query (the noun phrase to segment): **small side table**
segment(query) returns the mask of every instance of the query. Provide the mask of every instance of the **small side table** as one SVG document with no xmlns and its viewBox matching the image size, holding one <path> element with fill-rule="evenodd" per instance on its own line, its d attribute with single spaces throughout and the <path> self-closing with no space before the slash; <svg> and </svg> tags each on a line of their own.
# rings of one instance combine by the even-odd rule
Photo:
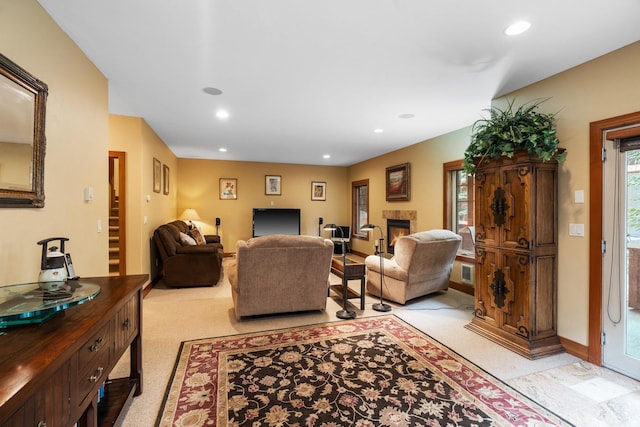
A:
<svg viewBox="0 0 640 427">
<path fill-rule="evenodd" d="M 365 265 L 364 263 L 347 256 L 346 259 L 346 266 L 342 261 L 342 256 L 336 256 L 332 258 L 331 272 L 342 279 L 344 274 L 345 281 L 354 280 L 360 280 L 361 284 L 360 294 L 347 287 L 347 299 L 351 299 L 360 298 L 360 309 L 364 311 L 365 305 Z M 330 289 L 337 293 L 339 295 L 344 298 L 342 284 L 330 285 Z"/>
</svg>

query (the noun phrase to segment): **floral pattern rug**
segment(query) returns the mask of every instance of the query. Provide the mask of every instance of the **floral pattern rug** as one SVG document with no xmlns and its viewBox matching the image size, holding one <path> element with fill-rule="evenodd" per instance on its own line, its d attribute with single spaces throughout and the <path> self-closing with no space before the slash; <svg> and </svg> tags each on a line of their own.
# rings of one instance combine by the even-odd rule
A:
<svg viewBox="0 0 640 427">
<path fill-rule="evenodd" d="M 353 426 L 361 427 L 382 426 L 570 426 L 567 422 L 527 398 L 435 340 L 392 315 L 380 316 L 272 331 L 183 342 L 177 359 L 176 366 L 158 417 L 157 426 L 268 426 L 279 427 L 312 426 L 324 427 Z"/>
</svg>

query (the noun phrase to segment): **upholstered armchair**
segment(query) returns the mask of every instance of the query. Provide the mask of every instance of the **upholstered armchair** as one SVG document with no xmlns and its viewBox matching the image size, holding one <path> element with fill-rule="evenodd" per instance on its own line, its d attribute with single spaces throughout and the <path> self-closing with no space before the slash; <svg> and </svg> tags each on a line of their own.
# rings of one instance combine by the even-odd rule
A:
<svg viewBox="0 0 640 427">
<path fill-rule="evenodd" d="M 394 246 L 394 255 L 392 259 L 383 258 L 383 268 L 384 272 L 382 294 L 383 298 L 402 304 L 412 299 L 448 288 L 450 275 L 455 257 L 462 240 L 460 236 L 448 230 L 430 230 L 409 235 L 398 238 Z M 379 296 L 381 283 L 380 272 L 380 257 L 372 255 L 365 258 L 367 283 L 366 288 L 368 293 Z"/>
<path fill-rule="evenodd" d="M 172 287 L 215 286 L 219 280 L 221 272 L 221 264 L 223 256 L 223 247 L 220 243 L 220 236 L 212 235 L 203 236 L 195 230 L 190 230 L 188 225 L 180 219 L 158 227 L 154 232 L 154 240 L 162 266 L 162 270 L 165 284 Z"/>
<path fill-rule="evenodd" d="M 314 310 L 325 310 L 327 302 L 333 245 L 331 240 L 315 236 L 269 235 L 237 241 L 236 258 L 225 270 L 230 281 L 235 313 L 238 318 L 246 316 Z"/>
</svg>

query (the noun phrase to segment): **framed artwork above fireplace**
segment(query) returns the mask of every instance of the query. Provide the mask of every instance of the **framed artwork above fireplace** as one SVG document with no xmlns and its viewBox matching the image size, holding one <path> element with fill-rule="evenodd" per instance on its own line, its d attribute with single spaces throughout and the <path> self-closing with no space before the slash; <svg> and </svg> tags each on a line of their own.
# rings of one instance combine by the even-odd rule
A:
<svg viewBox="0 0 640 427">
<path fill-rule="evenodd" d="M 410 163 L 402 164 L 386 168 L 386 201 L 410 201 Z"/>
</svg>

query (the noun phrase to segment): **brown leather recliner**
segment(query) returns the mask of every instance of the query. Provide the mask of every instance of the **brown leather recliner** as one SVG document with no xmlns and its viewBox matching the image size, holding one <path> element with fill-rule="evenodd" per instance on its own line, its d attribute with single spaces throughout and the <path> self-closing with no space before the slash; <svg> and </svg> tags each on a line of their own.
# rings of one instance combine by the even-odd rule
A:
<svg viewBox="0 0 640 427">
<path fill-rule="evenodd" d="M 154 240 L 162 265 L 164 280 L 167 286 L 180 287 L 215 286 L 220 279 L 223 248 L 218 235 L 204 235 L 206 244 L 190 244 L 184 243 L 180 233 L 189 234 L 189 226 L 183 221 L 177 220 L 158 227 L 154 232 Z"/>
</svg>

